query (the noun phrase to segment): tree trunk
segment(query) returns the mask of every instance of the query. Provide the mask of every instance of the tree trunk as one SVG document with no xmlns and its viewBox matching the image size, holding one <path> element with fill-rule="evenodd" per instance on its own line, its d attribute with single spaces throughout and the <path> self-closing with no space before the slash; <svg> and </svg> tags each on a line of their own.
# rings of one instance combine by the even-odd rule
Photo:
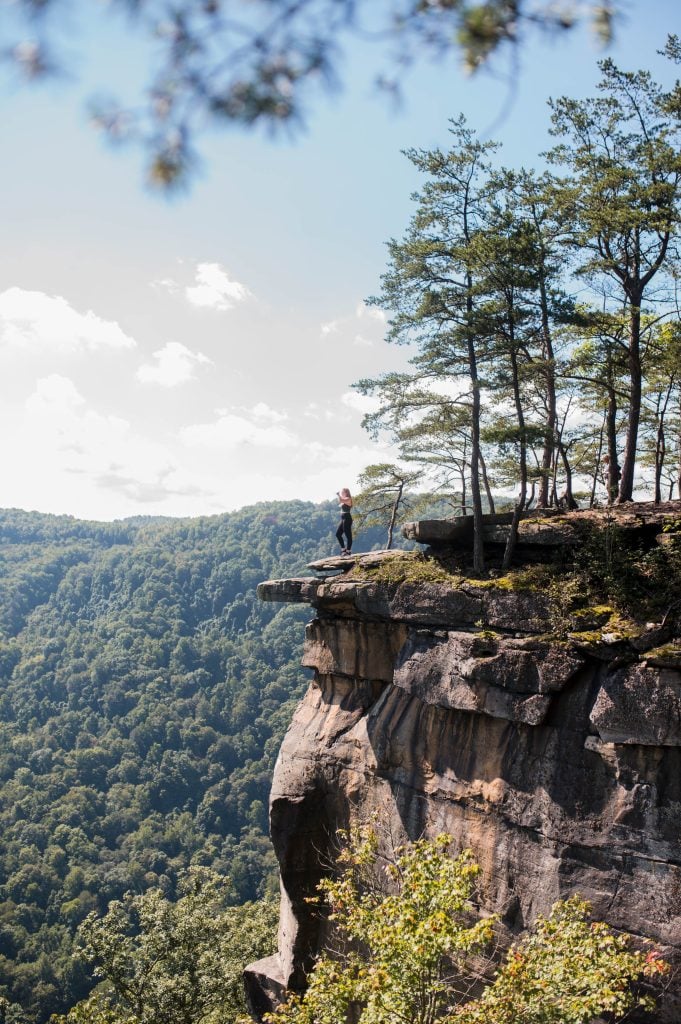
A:
<svg viewBox="0 0 681 1024">
<path fill-rule="evenodd" d="M 559 441 L 559 451 L 565 472 L 566 477 L 565 490 L 565 501 L 568 509 L 575 510 L 579 507 L 573 495 L 572 486 L 572 471 L 567 452 L 561 438 Z"/>
<path fill-rule="evenodd" d="M 471 494 L 473 510 L 474 539 L 473 546 L 473 563 L 474 573 L 484 573 L 483 516 L 480 483 L 480 402 L 479 383 L 476 375 L 473 385 L 473 420 L 471 458 Z M 469 346 L 470 351 L 473 347 L 472 342 Z"/>
<path fill-rule="evenodd" d="M 510 354 L 511 360 L 514 400 L 519 430 L 520 444 L 520 493 L 516 505 L 503 557 L 502 572 L 508 571 L 511 565 L 514 552 L 516 546 L 520 519 L 526 503 L 527 485 L 527 467 L 526 444 L 524 415 L 521 401 L 517 355 L 512 337 Z"/>
<path fill-rule="evenodd" d="M 488 513 L 495 514 L 495 504 L 488 477 L 485 463 L 482 451 L 479 454 L 482 473 L 482 478 L 488 503 Z"/>
<path fill-rule="evenodd" d="M 483 517 L 480 483 L 480 420 L 481 416 L 480 387 L 477 369 L 477 358 L 470 320 L 473 309 L 472 290 L 472 279 L 470 274 L 467 274 L 467 312 L 469 316 L 467 327 L 467 347 L 469 370 L 472 388 L 471 458 L 471 494 L 473 510 L 473 569 L 476 574 L 482 574 L 484 569 Z"/>
<path fill-rule="evenodd" d="M 610 385 L 608 389 L 608 403 L 606 411 L 606 432 L 608 456 L 608 477 L 607 482 L 608 504 L 612 504 L 616 500 L 619 488 L 620 474 L 620 468 L 618 458 L 616 423 L 617 407 L 617 400 L 614 386 Z"/>
<path fill-rule="evenodd" d="M 398 510 L 401 502 L 403 492 L 404 484 L 400 482 L 396 497 L 392 507 L 391 516 L 388 528 L 388 539 L 387 548 L 389 551 L 392 547 L 394 529 L 397 517 Z"/>
<path fill-rule="evenodd" d="M 536 479 L 532 479 L 530 487 L 530 493 L 526 500 L 524 508 L 530 509 L 535 499 L 537 484 Z M 540 507 L 539 505 L 536 507 Z"/>
<path fill-rule="evenodd" d="M 665 440 L 663 419 L 659 419 L 656 440 L 655 459 L 654 504 L 660 504 L 662 500 L 661 493 L 661 478 L 665 454 Z"/>
<path fill-rule="evenodd" d="M 677 497 L 681 500 L 681 425 L 679 428 L 679 434 L 677 438 L 677 478 L 676 482 L 677 490 Z M 680 393 L 679 402 L 679 407 L 678 411 L 680 424 L 681 422 L 681 395 Z"/>
<path fill-rule="evenodd" d="M 657 424 L 656 444 L 655 451 L 655 495 L 654 500 L 657 505 L 661 502 L 661 480 L 666 452 L 665 423 L 667 409 L 674 384 L 674 375 L 672 375 L 663 401 L 660 408 L 659 400 L 658 399 Z"/>
<path fill-rule="evenodd" d="M 549 483 L 556 445 L 557 405 L 555 377 L 555 360 L 550 327 L 548 309 L 548 301 L 543 267 L 540 276 L 540 292 L 542 335 L 544 350 L 547 410 L 546 431 L 541 463 L 541 476 L 537 504 L 537 508 L 546 508 L 549 503 Z"/>
<path fill-rule="evenodd" d="M 629 340 L 628 363 L 630 382 L 629 411 L 622 470 L 619 485 L 618 504 L 633 500 L 634 480 L 642 395 L 642 377 L 640 357 L 640 340 L 641 318 L 640 305 L 642 297 L 639 289 L 630 297 L 631 305 L 629 328 Z"/>
<path fill-rule="evenodd" d="M 563 499 L 567 507 L 572 510 L 577 509 L 578 506 L 574 498 L 572 488 L 572 469 L 569 461 L 567 448 L 563 443 L 563 437 L 569 409 L 569 403 L 560 427 L 557 431 L 556 440 L 557 452 L 562 462 L 566 477 L 565 486 L 565 491 L 561 500 L 555 492 L 555 484 L 557 473 L 557 468 L 554 477 L 554 494 L 557 508 L 561 503 Z"/>
<path fill-rule="evenodd" d="M 597 487 L 599 470 L 601 463 L 605 425 L 605 416 L 599 432 L 599 444 L 594 466 L 594 470 L 592 478 L 592 485 L 590 494 L 589 507 L 593 508 L 595 504 L 596 491 Z"/>
<path fill-rule="evenodd" d="M 557 487 L 558 463 L 558 453 L 555 451 L 552 470 L 551 493 L 551 498 L 550 502 L 551 506 L 557 508 L 559 504 L 558 500 Z"/>
</svg>

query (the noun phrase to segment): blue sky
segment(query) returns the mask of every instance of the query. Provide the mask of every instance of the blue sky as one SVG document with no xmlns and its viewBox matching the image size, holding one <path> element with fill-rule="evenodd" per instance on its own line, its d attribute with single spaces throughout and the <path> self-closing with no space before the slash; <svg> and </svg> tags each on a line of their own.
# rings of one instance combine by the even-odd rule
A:
<svg viewBox="0 0 681 1024">
<path fill-rule="evenodd" d="M 384 320 L 362 300 L 378 290 L 387 239 L 402 234 L 413 208 L 409 196 L 420 183 L 402 148 L 447 146 L 447 120 L 463 112 L 480 134 L 503 142 L 500 160 L 508 165 L 539 166 L 538 154 L 550 144 L 548 96 L 592 94 L 597 78 L 598 49 L 585 30 L 553 41 L 532 36 L 522 51 L 515 85 L 503 67 L 468 78 L 459 71 L 456 60 L 412 70 L 404 83 L 404 105 L 397 112 L 371 85 L 382 57 L 369 45 L 349 44 L 341 93 L 315 98 L 305 131 L 292 140 L 236 130 L 213 131 L 199 140 L 203 168 L 189 192 L 166 200 L 145 188 L 140 153 L 108 147 L 87 122 L 87 97 L 102 89 L 130 98 L 143 81 L 148 52 L 124 24 L 107 18 L 84 0 L 73 0 L 73 23 L 64 34 L 76 73 L 68 79 L 31 89 L 2 80 L 3 187 L 0 193 L 4 243 L 0 260 L 0 426 L 3 436 L 0 505 L 104 519 L 136 514 L 199 515 L 230 510 L 262 499 L 330 499 L 341 486 L 353 487 L 363 466 L 391 456 L 361 431 L 362 404 L 350 387 L 355 380 L 401 365 L 409 354 L 383 342 Z M 673 69 L 656 55 L 668 32 L 681 30 L 676 0 L 632 1 L 610 53 L 623 68 L 649 67 L 662 82 L 672 80 Z"/>
</svg>

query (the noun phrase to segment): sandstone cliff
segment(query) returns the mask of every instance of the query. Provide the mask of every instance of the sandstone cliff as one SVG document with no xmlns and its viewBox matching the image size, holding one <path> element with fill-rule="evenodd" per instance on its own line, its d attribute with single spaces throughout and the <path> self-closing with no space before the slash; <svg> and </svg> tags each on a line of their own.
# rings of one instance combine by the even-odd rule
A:
<svg viewBox="0 0 681 1024">
<path fill-rule="evenodd" d="M 298 987 L 322 939 L 320 922 L 306 902 L 327 866 L 336 828 L 373 817 L 398 840 L 449 831 L 462 847 L 471 847 L 481 867 L 480 909 L 498 914 L 507 936 L 522 930 L 557 899 L 576 892 L 592 901 L 595 916 L 638 936 L 650 936 L 676 964 L 681 956 L 681 638 L 672 607 L 649 623 L 563 591 L 557 561 L 583 540 L 585 530 L 602 529 L 590 516 L 581 514 L 552 520 L 525 520 L 518 552 L 535 567 L 496 579 L 472 580 L 452 570 L 466 541 L 464 525 L 412 524 L 411 536 L 432 545 L 427 557 L 392 553 L 363 555 L 350 563 L 334 559 L 313 565 L 319 576 L 261 584 L 263 600 L 308 602 L 317 612 L 307 631 L 303 664 L 315 671 L 306 696 L 298 708 L 279 755 L 271 793 L 271 834 L 281 869 L 282 901 L 278 955 L 247 969 L 247 987 L 256 1013 L 276 1002 L 285 987 Z M 680 508 L 621 514 L 619 528 L 648 548 L 677 543 Z M 681 981 L 674 977 L 661 997 L 656 1021 L 681 1020 Z M 489 523 L 488 541 L 503 543 L 503 524 Z M 555 571 L 544 573 L 541 562 L 551 562 Z"/>
</svg>

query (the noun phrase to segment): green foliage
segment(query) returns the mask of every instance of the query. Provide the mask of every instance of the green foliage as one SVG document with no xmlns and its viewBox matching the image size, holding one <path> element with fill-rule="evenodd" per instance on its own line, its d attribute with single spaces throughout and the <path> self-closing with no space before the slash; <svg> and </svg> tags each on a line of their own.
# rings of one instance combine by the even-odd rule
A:
<svg viewBox="0 0 681 1024">
<path fill-rule="evenodd" d="M 63 1012 L 86 995 L 92 983 L 84 965 L 71 959 L 73 932 L 92 910 L 102 913 L 126 892 L 159 889 L 171 900 L 187 867 L 204 865 L 231 879 L 233 903 L 260 898 L 276 887 L 276 862 L 267 834 L 268 794 L 276 753 L 307 679 L 299 664 L 308 609 L 260 603 L 254 589 L 262 579 L 300 574 L 307 562 L 333 551 L 336 507 L 291 502 L 262 504 L 230 515 L 190 520 L 138 519 L 105 525 L 17 511 L 0 511 L 0 996 L 8 1001 L 7 1019 L 22 1024 L 41 1024 L 52 1012 Z M 362 543 L 378 542 L 378 534 L 366 531 Z"/>
<path fill-rule="evenodd" d="M 356 495 L 355 500 L 361 510 L 358 518 L 361 525 L 365 527 L 375 526 L 387 530 L 386 548 L 390 549 L 393 544 L 393 535 L 401 511 L 406 512 L 414 507 L 405 491 L 418 480 L 421 475 L 419 471 L 408 471 L 395 464 L 382 463 L 366 466 L 359 479 L 360 493 Z"/>
<path fill-rule="evenodd" d="M 70 1010 L 66 1016 L 53 1018 L 53 1024 L 178 1024 L 217 1024 L 245 1011 L 241 977 L 244 964 L 273 952 L 279 903 L 273 898 L 236 907 L 226 905 L 226 881 L 206 868 L 192 868 L 182 879 L 179 898 L 173 903 L 157 888 L 140 895 L 127 893 L 121 901 L 113 901 L 102 919 L 90 913 L 78 930 L 83 958 L 96 966 L 96 977 L 103 979 L 93 995 Z"/>
<path fill-rule="evenodd" d="M 625 636 L 638 632 L 645 621 L 659 621 L 679 606 L 678 581 L 681 576 L 681 543 L 677 531 L 676 520 L 672 519 L 661 535 L 667 541 L 663 544 L 631 540 L 626 531 L 618 527 L 615 518 L 607 514 L 600 520 L 595 520 L 591 528 L 583 531 L 581 543 L 573 549 L 560 552 L 553 563 L 537 563 L 503 573 L 492 571 L 482 578 L 466 576 L 461 570 L 442 563 L 420 551 L 403 553 L 374 565 L 356 565 L 346 578 L 397 586 L 402 583 L 443 584 L 456 589 L 464 583 L 467 588 L 521 592 L 542 592 L 548 596 L 551 615 L 551 634 L 558 638 L 577 631 L 585 641 L 584 631 L 607 627 L 607 633 Z M 600 639 L 599 631 L 593 637 Z"/>
<path fill-rule="evenodd" d="M 379 295 L 369 300 L 389 313 L 387 340 L 411 347 L 410 370 L 358 381 L 358 390 L 379 400 L 363 422 L 373 436 L 386 430 L 405 460 L 420 466 L 427 478 L 450 490 L 456 480 L 462 507 L 474 511 L 473 566 L 479 576 L 485 569 L 482 531 L 483 491 L 491 508 L 494 486 L 514 494 L 517 513 L 531 506 L 576 508 L 578 498 L 630 501 L 636 491 L 650 488 L 656 502 L 679 493 L 681 438 L 678 316 L 674 298 L 679 256 L 676 241 L 681 230 L 680 85 L 667 92 L 646 71 L 626 72 L 605 59 L 596 96 L 578 101 L 565 96 L 550 102 L 556 146 L 549 155 L 557 173 L 494 169 L 490 158 L 497 145 L 480 141 L 461 117 L 450 122 L 450 149 L 407 150 L 405 154 L 423 176 L 413 217 L 402 239 L 388 242 L 388 264 Z M 494 5 L 472 6 L 465 17 L 484 34 L 498 20 Z M 503 563 L 510 568 L 518 529 L 514 518 Z M 590 307 L 575 299 L 586 283 L 594 305 Z M 678 41 L 669 41 L 669 57 L 678 60 Z"/>
<path fill-rule="evenodd" d="M 295 996 L 277 1013 L 268 1018 L 271 1024 L 282 1024 L 286 1021 L 301 1024 L 343 1024 L 352 1005 L 361 1005 L 361 1024 L 393 1024 L 398 1021 L 425 1023 L 438 1019 L 450 1003 L 452 975 L 468 956 L 484 947 L 491 940 L 492 920 L 472 921 L 469 902 L 478 869 L 467 850 L 454 859 L 447 854 L 453 838 L 445 834 L 432 842 L 422 840 L 397 852 L 396 861 L 385 868 L 390 892 L 381 891 L 370 874 L 376 865 L 377 841 L 373 832 L 360 831 L 339 836 L 346 845 L 339 856 L 340 877 L 319 884 L 341 942 L 340 952 L 322 955 L 313 969 L 308 990 L 302 998 Z"/>
<path fill-rule="evenodd" d="M 647 71 L 629 72 L 620 70 L 610 59 L 599 63 L 602 76 L 598 96 L 579 101 L 565 97 L 551 102 L 553 133 L 562 140 L 549 157 L 572 175 L 558 192 L 561 210 L 574 221 L 578 272 L 611 296 L 614 288 L 617 301 L 609 309 L 622 313 L 628 329 L 620 342 L 626 353 L 628 385 L 625 439 L 619 487 L 619 501 L 632 500 L 645 375 L 660 369 L 660 317 L 649 317 L 643 303 L 654 279 L 657 305 L 666 289 L 666 318 L 677 319 L 671 311 L 672 282 L 678 258 L 673 241 L 681 223 L 681 206 L 678 111 L 673 112 L 673 93 L 665 93 Z M 659 350 L 647 366 L 648 333 L 645 324 L 647 318 Z"/>
<path fill-rule="evenodd" d="M 665 973 L 668 967 L 655 950 L 639 951 L 632 949 L 630 938 L 601 923 L 589 922 L 589 904 L 575 897 L 555 905 L 549 917 L 540 917 L 530 935 L 512 947 L 481 997 L 469 997 L 476 979 L 469 958 L 491 942 L 494 919 L 474 920 L 470 900 L 477 867 L 468 850 L 453 858 L 448 851 L 452 837 L 443 834 L 433 841 L 421 840 L 396 852 L 396 860 L 388 863 L 378 879 L 378 840 L 373 832 L 361 830 L 340 836 L 345 845 L 338 860 L 339 877 L 321 882 L 320 888 L 337 932 L 335 948 L 321 955 L 310 974 L 309 987 L 303 996 L 294 995 L 275 1013 L 265 1019 L 271 1024 L 343 1024 L 350 1019 L 359 1024 L 436 1024 L 586 1024 L 602 1013 L 620 1016 L 636 1005 L 653 1006 L 649 997 L 639 998 L 632 985 L 641 979 Z"/>
<path fill-rule="evenodd" d="M 565 580 L 565 592 L 572 591 L 577 601 L 587 598 L 591 604 L 602 601 L 610 603 L 622 614 L 640 621 L 661 619 L 679 603 L 678 582 L 681 571 L 681 546 L 674 543 L 649 545 L 640 542 L 632 546 L 615 522 L 606 519 L 603 527 L 589 532 L 580 548 L 576 551 L 572 582 Z"/>
<path fill-rule="evenodd" d="M 450 1022 L 458 1024 L 584 1024 L 605 1013 L 620 1018 L 635 1005 L 652 1008 L 655 1002 L 649 997 L 637 997 L 631 985 L 642 978 L 666 973 L 668 966 L 655 951 L 633 951 L 628 935 L 616 933 L 607 924 L 589 921 L 590 905 L 576 896 L 555 905 L 549 917 L 540 917 L 529 937 L 511 948 L 493 982 L 479 999 L 460 1007 L 451 1015 Z"/>
</svg>

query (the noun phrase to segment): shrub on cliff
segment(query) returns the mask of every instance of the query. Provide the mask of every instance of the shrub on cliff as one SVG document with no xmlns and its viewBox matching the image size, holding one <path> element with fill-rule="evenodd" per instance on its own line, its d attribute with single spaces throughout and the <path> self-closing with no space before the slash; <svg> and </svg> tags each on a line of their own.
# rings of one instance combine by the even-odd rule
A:
<svg viewBox="0 0 681 1024">
<path fill-rule="evenodd" d="M 322 882 L 319 889 L 335 928 L 335 942 L 317 961 L 309 977 L 309 986 L 304 996 L 294 995 L 277 1012 L 266 1017 L 267 1024 L 344 1024 L 349 1018 L 361 1024 L 558 1024 L 585 1024 L 604 1012 L 619 1016 L 637 1004 L 651 1005 L 650 998 L 637 995 L 633 985 L 643 977 L 665 972 L 666 966 L 657 953 L 633 950 L 628 936 L 615 933 L 607 924 L 589 922 L 589 904 L 575 897 L 555 905 L 548 918 L 540 917 L 531 935 L 512 947 L 481 997 L 469 998 L 482 976 L 471 969 L 471 956 L 491 946 L 494 918 L 476 920 L 470 900 L 478 868 L 468 850 L 451 857 L 451 836 L 443 835 L 432 841 L 421 840 L 396 852 L 395 858 L 380 869 L 376 834 L 365 830 L 341 835 L 345 844 L 339 857 L 340 875 Z"/>
</svg>

